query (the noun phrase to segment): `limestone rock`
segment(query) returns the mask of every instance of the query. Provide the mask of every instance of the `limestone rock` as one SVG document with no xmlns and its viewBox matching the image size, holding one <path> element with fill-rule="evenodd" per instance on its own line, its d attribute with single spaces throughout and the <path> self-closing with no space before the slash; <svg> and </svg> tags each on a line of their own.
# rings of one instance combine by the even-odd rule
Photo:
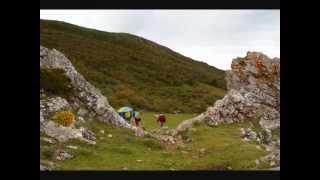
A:
<svg viewBox="0 0 320 180">
<path fill-rule="evenodd" d="M 186 131 L 187 129 L 191 128 L 194 123 L 201 122 L 202 120 L 205 116 L 204 114 L 201 114 L 196 117 L 188 120 L 186 120 L 181 123 L 175 128 L 175 133 L 174 131 L 172 135 L 174 136 L 178 134 L 180 132 Z"/>
<path fill-rule="evenodd" d="M 61 97 L 51 97 L 45 100 L 41 100 L 40 103 L 40 107 L 46 108 L 45 112 L 48 114 L 50 114 L 54 113 L 63 109 L 67 109 L 71 107 L 70 106 L 67 100 Z"/>
<path fill-rule="evenodd" d="M 265 129 L 272 129 L 280 127 L 280 60 L 277 58 L 271 59 L 262 53 L 252 52 L 248 52 L 246 57 L 234 59 L 231 66 L 232 70 L 227 71 L 225 79 L 226 79 L 228 92 L 224 98 L 215 102 L 214 106 L 208 108 L 206 112 L 207 118 L 203 118 L 203 120 L 208 121 L 207 124 L 216 126 L 217 125 L 224 122 L 228 123 L 237 122 L 247 118 L 257 117 L 257 112 L 262 111 L 263 113 L 260 120 L 260 125 Z"/>
<path fill-rule="evenodd" d="M 77 110 L 77 115 L 80 116 L 84 116 L 89 112 L 87 110 L 83 108 L 79 108 L 78 112 Z"/>
<path fill-rule="evenodd" d="M 44 123 L 42 128 L 46 135 L 47 134 L 49 136 L 54 138 L 61 142 L 65 142 L 69 140 L 70 139 L 83 139 L 82 134 L 80 130 L 73 127 L 66 127 L 58 124 L 52 121 L 47 121 L 49 122 Z"/>
<path fill-rule="evenodd" d="M 53 139 L 44 137 L 42 137 L 39 139 L 50 144 L 54 144 L 57 142 Z"/>
<path fill-rule="evenodd" d="M 241 137 L 244 139 L 246 140 L 244 141 L 251 141 L 249 140 L 253 141 L 257 141 L 259 139 L 258 134 L 259 133 L 257 133 L 250 128 L 245 128 L 247 129 L 241 128 L 240 129 L 241 133 Z"/>
<path fill-rule="evenodd" d="M 80 131 L 81 131 L 83 137 L 88 140 L 95 141 L 96 140 L 95 133 L 90 130 L 83 127 L 80 127 Z"/>
<path fill-rule="evenodd" d="M 272 134 L 270 130 L 269 129 L 266 129 L 262 130 L 260 133 L 259 131 L 259 136 L 261 140 L 264 144 L 267 144 L 271 142 L 272 140 Z"/>
<path fill-rule="evenodd" d="M 63 150 L 56 150 L 55 154 L 55 158 L 60 161 L 64 161 L 64 160 L 73 158 L 73 155 L 72 155 L 67 152 Z"/>
<path fill-rule="evenodd" d="M 77 146 L 69 145 L 65 147 L 68 147 L 66 148 L 77 150 L 79 148 Z"/>
<path fill-rule="evenodd" d="M 55 69 L 60 69 L 64 70 L 67 78 L 70 79 L 74 97 L 72 97 L 73 101 L 79 106 L 84 108 L 91 112 L 87 114 L 90 114 L 96 116 L 96 119 L 113 125 L 119 127 L 124 127 L 131 128 L 131 125 L 128 123 L 121 117 L 118 114 L 109 104 L 106 97 L 102 95 L 100 91 L 92 85 L 79 73 L 76 70 L 68 58 L 60 52 L 54 49 L 50 50 L 40 45 L 40 68 Z M 79 113 L 82 115 L 87 113 L 82 109 Z"/>
<path fill-rule="evenodd" d="M 77 122 L 84 123 L 85 121 L 83 117 L 79 116 L 77 118 Z"/>
</svg>

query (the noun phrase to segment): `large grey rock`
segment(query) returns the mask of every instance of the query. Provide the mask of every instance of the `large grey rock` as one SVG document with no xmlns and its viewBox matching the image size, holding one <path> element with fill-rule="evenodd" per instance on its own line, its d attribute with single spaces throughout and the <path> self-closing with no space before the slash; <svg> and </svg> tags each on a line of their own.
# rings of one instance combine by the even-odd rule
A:
<svg viewBox="0 0 320 180">
<path fill-rule="evenodd" d="M 86 108 L 86 110 L 90 111 L 90 114 L 96 116 L 96 119 L 116 126 L 117 127 L 124 127 L 131 128 L 131 125 L 118 115 L 118 114 L 109 104 L 105 96 L 103 96 L 101 92 L 87 81 L 80 73 L 78 73 L 68 58 L 66 57 L 60 52 L 54 49 L 50 50 L 40 45 L 40 68 L 56 69 L 60 69 L 64 70 L 67 78 L 70 79 L 74 97 L 72 97 L 73 100 L 78 106 Z"/>
<path fill-rule="evenodd" d="M 43 131 L 49 136 L 54 138 L 61 142 L 65 142 L 71 139 L 83 139 L 82 133 L 80 129 L 77 129 L 71 126 L 70 127 L 66 127 L 58 124 L 53 121 L 46 121 L 42 126 Z"/>
<path fill-rule="evenodd" d="M 280 60 L 276 58 L 271 59 L 262 53 L 252 52 L 248 52 L 246 57 L 242 58 L 237 58 L 232 61 L 232 70 L 226 71 L 226 79 L 228 91 L 224 98 L 215 102 L 214 106 L 208 108 L 206 112 L 207 118 L 202 118 L 210 125 L 217 125 L 224 122 L 229 123 L 241 121 L 245 119 L 260 116 L 258 112 L 262 112 L 260 124 L 264 129 L 272 129 L 280 127 Z"/>
<path fill-rule="evenodd" d="M 260 118 L 259 124 L 265 129 L 274 129 L 280 127 L 280 58 L 274 58 L 272 59 L 261 53 L 255 52 L 248 52 L 246 57 L 242 58 L 237 58 L 232 61 L 231 70 L 226 71 L 225 79 L 226 79 L 228 91 L 224 98 L 216 101 L 213 106 L 208 107 L 206 111 L 195 118 L 188 120 L 186 120 L 179 124 L 176 129 L 179 132 L 189 129 L 194 122 L 204 122 L 210 126 L 217 126 L 221 123 L 227 123 L 240 122 L 247 119 L 254 118 Z M 258 135 L 251 131 L 251 136 L 246 138 L 253 139 Z"/>
<path fill-rule="evenodd" d="M 74 156 L 63 150 L 58 149 L 57 151 L 56 149 L 55 156 L 56 160 L 62 161 L 73 158 Z"/>
<path fill-rule="evenodd" d="M 188 120 L 186 120 L 179 124 L 175 129 L 175 130 L 172 135 L 174 135 L 174 136 L 180 132 L 186 131 L 187 130 L 192 127 L 193 124 L 197 122 L 201 122 L 202 120 L 205 116 L 204 114 L 201 114 L 197 116 Z"/>
</svg>

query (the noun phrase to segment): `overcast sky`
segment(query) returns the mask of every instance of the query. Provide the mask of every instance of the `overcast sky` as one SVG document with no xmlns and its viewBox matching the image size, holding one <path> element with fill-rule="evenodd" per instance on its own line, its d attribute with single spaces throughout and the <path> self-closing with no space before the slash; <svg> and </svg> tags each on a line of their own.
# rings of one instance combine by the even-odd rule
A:
<svg viewBox="0 0 320 180">
<path fill-rule="evenodd" d="M 124 32 L 134 34 L 156 42 L 193 59 L 205 62 L 211 65 L 224 70 L 229 69 L 233 58 L 245 56 L 247 51 L 259 51 L 264 53 L 270 57 L 280 57 L 280 10 L 40 10 L 40 19 L 46 19 L 59 20 L 86 27 L 111 32 Z"/>
</svg>

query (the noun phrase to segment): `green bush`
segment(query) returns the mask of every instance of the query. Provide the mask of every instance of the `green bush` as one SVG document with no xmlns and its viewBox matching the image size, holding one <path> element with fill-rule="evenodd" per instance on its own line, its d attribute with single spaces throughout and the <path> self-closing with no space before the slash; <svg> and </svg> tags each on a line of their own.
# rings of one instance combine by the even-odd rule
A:
<svg viewBox="0 0 320 180">
<path fill-rule="evenodd" d="M 47 93 L 53 95 L 61 96 L 62 97 L 67 98 L 71 95 L 72 91 L 71 85 L 70 84 L 70 80 L 65 76 L 64 71 L 65 70 L 59 69 L 45 69 L 41 68 L 40 71 L 40 88 L 45 90 L 44 91 Z"/>
</svg>

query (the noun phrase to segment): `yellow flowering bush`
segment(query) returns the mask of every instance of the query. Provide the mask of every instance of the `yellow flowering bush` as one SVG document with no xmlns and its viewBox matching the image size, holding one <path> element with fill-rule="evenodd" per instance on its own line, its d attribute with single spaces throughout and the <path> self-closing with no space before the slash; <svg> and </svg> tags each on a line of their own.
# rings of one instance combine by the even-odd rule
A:
<svg viewBox="0 0 320 180">
<path fill-rule="evenodd" d="M 60 111 L 56 112 L 56 113 L 54 117 L 55 121 L 59 124 L 68 127 L 66 126 L 70 126 L 75 120 L 75 117 L 73 113 L 69 111 Z"/>
</svg>

